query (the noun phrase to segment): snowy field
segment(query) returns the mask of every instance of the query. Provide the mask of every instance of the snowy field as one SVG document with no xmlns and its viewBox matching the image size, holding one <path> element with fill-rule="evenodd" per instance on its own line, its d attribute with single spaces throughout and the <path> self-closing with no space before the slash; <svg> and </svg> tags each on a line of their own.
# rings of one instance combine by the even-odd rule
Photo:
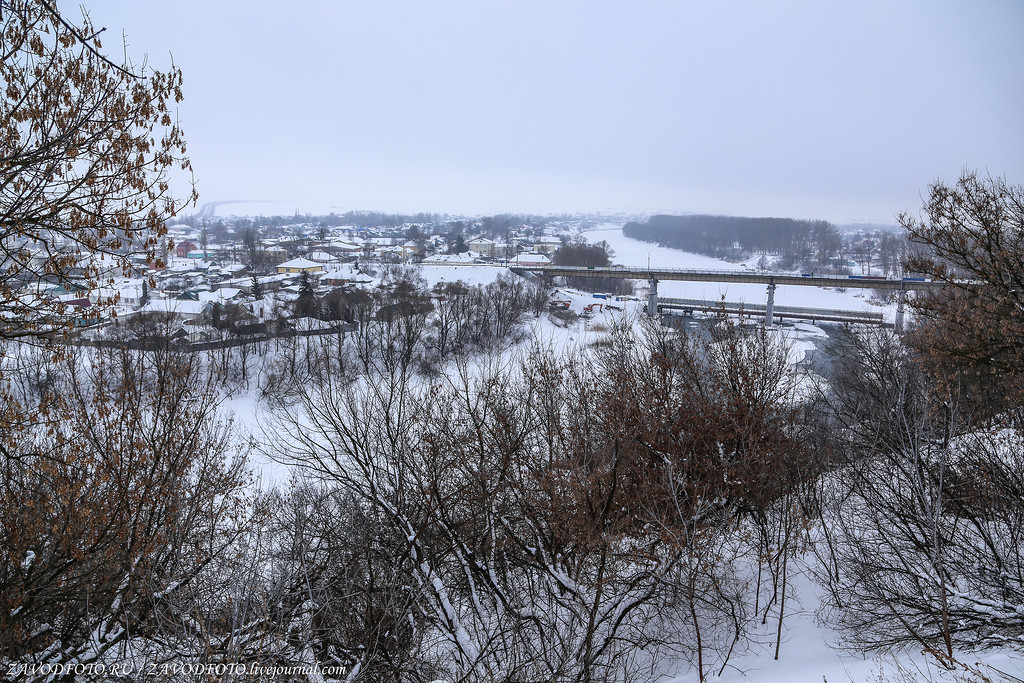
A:
<svg viewBox="0 0 1024 683">
<path fill-rule="evenodd" d="M 501 266 L 468 263 L 468 264 L 434 265 L 420 265 L 415 267 L 426 280 L 431 287 L 440 283 L 460 281 L 470 285 L 486 285 L 497 279 L 500 275 L 508 273 L 508 268 Z"/>
<path fill-rule="evenodd" d="M 827 624 L 820 624 L 816 618 L 820 589 L 808 575 L 802 565 L 807 556 L 795 560 L 793 565 L 801 570 L 799 574 L 791 577 L 779 657 L 775 660 L 776 614 L 770 615 L 767 624 L 759 627 L 757 642 L 750 650 L 731 660 L 719 677 L 717 671 L 711 673 L 706 680 L 730 683 L 909 683 L 917 681 L 975 681 L 982 683 L 986 680 L 974 677 L 956 678 L 936 664 L 934 659 L 914 651 L 901 652 L 897 655 L 860 654 L 841 649 L 840 635 Z M 985 653 L 981 655 L 967 655 L 961 652 L 956 655 L 991 678 L 992 683 L 1024 680 L 1024 660 L 1001 653 Z M 662 683 L 698 683 L 697 674 L 690 672 L 667 680 Z M 1000 677 L 1000 672 L 1014 678 Z"/>
</svg>

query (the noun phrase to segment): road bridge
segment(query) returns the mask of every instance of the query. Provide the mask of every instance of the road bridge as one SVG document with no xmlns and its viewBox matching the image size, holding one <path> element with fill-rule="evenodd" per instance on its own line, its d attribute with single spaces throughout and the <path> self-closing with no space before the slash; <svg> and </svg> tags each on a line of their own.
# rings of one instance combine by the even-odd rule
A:
<svg viewBox="0 0 1024 683">
<path fill-rule="evenodd" d="M 658 300 L 657 285 L 660 280 L 692 281 L 726 283 L 767 284 L 767 303 L 765 307 L 765 319 L 768 324 L 774 323 L 774 299 L 776 287 L 780 285 L 877 289 L 899 292 L 896 320 L 895 324 L 897 331 L 902 331 L 906 295 L 907 291 L 931 291 L 945 287 L 945 283 L 927 280 L 923 278 L 889 278 L 878 276 L 837 275 L 810 273 L 790 273 L 660 268 L 619 266 L 609 267 L 569 266 L 516 266 L 509 269 L 518 274 L 535 273 L 553 277 L 576 277 L 648 280 L 649 285 L 648 316 L 657 316 Z"/>
</svg>

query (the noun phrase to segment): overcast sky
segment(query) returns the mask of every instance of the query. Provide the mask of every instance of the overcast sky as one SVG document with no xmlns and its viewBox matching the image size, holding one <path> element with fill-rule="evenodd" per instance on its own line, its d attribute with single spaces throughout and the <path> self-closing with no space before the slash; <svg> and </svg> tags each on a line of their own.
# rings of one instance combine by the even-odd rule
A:
<svg viewBox="0 0 1024 683">
<path fill-rule="evenodd" d="M 918 210 L 930 181 L 955 179 L 963 167 L 982 169 L 1024 185 L 1024 1 L 922 1 L 692 2 L 515 0 L 345 1 L 184 0 L 164 1 L 85 0 L 96 25 L 109 28 L 104 45 L 111 53 L 123 31 L 135 59 L 146 54 L 157 69 L 173 60 L 184 71 L 186 99 L 179 108 L 202 202 L 273 199 L 265 213 L 360 209 L 465 213 L 594 211 L 704 212 L 892 222 L 899 210 Z"/>
</svg>

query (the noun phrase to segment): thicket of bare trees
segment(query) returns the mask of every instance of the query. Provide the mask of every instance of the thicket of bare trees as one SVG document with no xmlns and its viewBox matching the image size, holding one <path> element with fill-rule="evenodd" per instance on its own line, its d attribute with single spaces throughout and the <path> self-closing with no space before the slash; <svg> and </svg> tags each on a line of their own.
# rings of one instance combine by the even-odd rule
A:
<svg viewBox="0 0 1024 683">
<path fill-rule="evenodd" d="M 721 668 L 738 648 L 758 608 L 762 586 L 750 585 L 742 568 L 764 560 L 776 579 L 764 602 L 781 600 L 785 590 L 779 557 L 764 557 L 760 542 L 746 542 L 751 528 L 772 529 L 777 519 L 791 516 L 790 495 L 815 474 L 812 460 L 799 445 L 785 357 L 766 336 L 745 337 L 732 328 L 722 338 L 678 336 L 650 326 L 642 336 L 621 328 L 605 347 L 563 357 L 537 348 L 517 365 L 463 359 L 443 378 L 426 382 L 403 355 L 381 356 L 360 380 L 319 381 L 301 392 L 298 409 L 279 413 L 269 454 L 309 472 L 322 488 L 320 496 L 353 502 L 396 562 L 387 577 L 406 576 L 407 592 L 389 601 L 389 617 L 415 625 L 401 652 L 389 655 L 399 666 L 378 672 L 394 680 L 412 671 L 459 680 L 621 680 L 654 675 L 669 652 L 690 657 L 702 676 Z M 368 656 L 383 647 L 378 635 L 361 646 L 347 629 L 337 625 L 330 638 L 343 638 L 351 667 L 380 666 Z"/>
<path fill-rule="evenodd" d="M 83 665 L 132 655 L 140 642 L 160 642 L 162 633 L 180 619 L 188 620 L 196 603 L 187 599 L 210 566 L 224 556 L 244 532 L 247 515 L 245 459 L 233 457 L 227 426 L 216 416 L 215 388 L 198 372 L 196 357 L 125 352 L 93 355 L 91 364 L 69 359 L 52 383 L 33 394 L 8 385 L 3 395 L 2 467 L 0 476 L 0 656 L 5 663 Z M 46 675 L 24 675 L 21 680 L 46 679 Z"/>
<path fill-rule="evenodd" d="M 651 216 L 645 223 L 629 222 L 624 227 L 624 234 L 635 239 L 718 257 L 730 258 L 747 256 L 751 253 L 777 254 L 782 265 L 787 268 L 801 265 L 822 267 L 842 251 L 842 237 L 835 225 L 823 220 L 797 220 L 785 218 L 754 218 L 694 214 L 681 216 L 659 215 Z"/>
<path fill-rule="evenodd" d="M 373 293 L 356 292 L 332 294 L 319 302 L 321 316 L 346 324 L 336 334 L 310 337 L 283 335 L 256 349 L 260 368 L 254 373 L 265 396 L 288 402 L 302 386 L 325 380 L 324 374 L 334 373 L 350 379 L 372 370 L 379 364 L 408 366 L 412 372 L 436 373 L 455 358 L 506 347 L 525 338 L 523 323 L 530 314 L 537 315 L 546 307 L 548 290 L 542 285 L 512 277 L 503 277 L 487 285 L 467 285 L 459 281 L 439 284 L 431 288 L 410 269 L 394 268 L 384 273 L 382 286 Z M 272 351 L 272 358 L 268 363 L 261 357 Z M 324 316 L 324 309 L 335 312 Z"/>
<path fill-rule="evenodd" d="M 1024 649 L 1024 563 L 1019 549 L 1024 546 L 1024 436 L 1020 425 L 1021 385 L 1020 328 L 1024 189 L 966 171 L 955 185 L 933 184 L 921 218 L 901 217 L 916 252 L 906 267 L 949 284 L 942 292 L 913 300 L 917 324 L 903 340 L 887 332 L 861 331 L 835 343 L 828 385 L 818 402 L 833 435 L 835 468 L 821 480 L 822 540 L 816 546 L 823 585 L 827 588 L 826 615 L 843 629 L 848 645 L 857 649 L 921 648 L 951 667 L 964 651 L 994 648 Z"/>
<path fill-rule="evenodd" d="M 1024 565 L 1020 552 L 1024 539 L 1024 435 L 1009 427 L 993 428 L 974 421 L 922 369 L 918 357 L 891 334 L 854 334 L 843 346 L 828 401 L 846 463 L 823 481 L 827 502 L 823 523 L 829 533 L 821 546 L 822 577 L 828 589 L 828 618 L 843 629 L 848 644 L 853 648 L 893 650 L 909 646 L 925 649 L 948 663 L 961 651 L 997 647 L 1024 648 L 1024 620 L 1018 607 L 1024 603 Z"/>
</svg>

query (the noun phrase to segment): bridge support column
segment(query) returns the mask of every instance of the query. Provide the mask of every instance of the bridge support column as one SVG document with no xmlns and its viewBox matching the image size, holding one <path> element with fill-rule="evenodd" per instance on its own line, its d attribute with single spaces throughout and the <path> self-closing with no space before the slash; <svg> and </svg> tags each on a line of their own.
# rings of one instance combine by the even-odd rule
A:
<svg viewBox="0 0 1024 683">
<path fill-rule="evenodd" d="M 774 322 L 774 301 L 776 286 L 774 280 L 771 280 L 768 286 L 767 293 L 767 301 L 765 319 L 765 324 L 770 327 Z"/>
<path fill-rule="evenodd" d="M 898 301 L 895 320 L 895 332 L 898 334 L 902 334 L 904 330 L 904 318 L 906 299 L 906 293 L 905 289 L 901 289 L 898 296 Z"/>
<path fill-rule="evenodd" d="M 654 318 L 658 316 L 658 295 L 657 288 L 658 280 L 655 278 L 650 278 L 649 284 L 648 316 Z"/>
</svg>

